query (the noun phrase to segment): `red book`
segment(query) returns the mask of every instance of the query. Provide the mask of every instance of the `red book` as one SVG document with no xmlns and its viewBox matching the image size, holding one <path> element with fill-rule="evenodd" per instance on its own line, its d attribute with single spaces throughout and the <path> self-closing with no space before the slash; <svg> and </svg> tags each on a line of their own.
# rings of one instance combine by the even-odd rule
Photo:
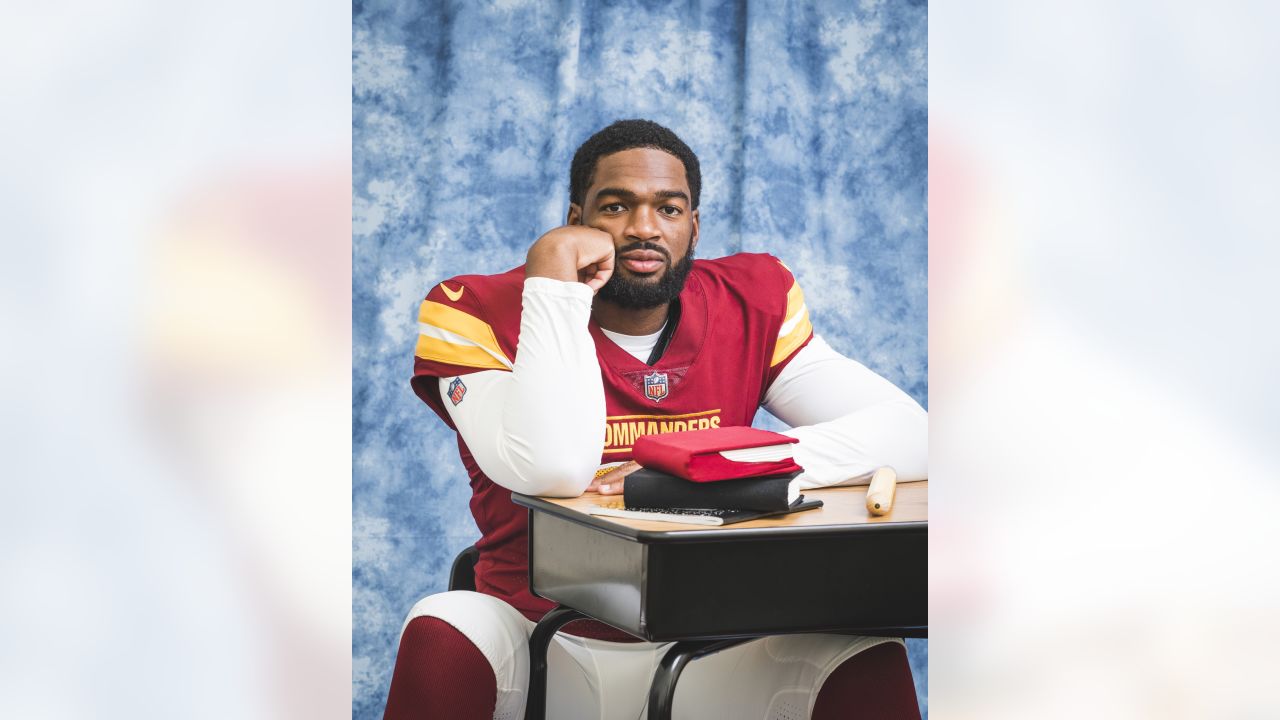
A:
<svg viewBox="0 0 1280 720">
<path fill-rule="evenodd" d="M 789 444 L 799 442 L 795 438 L 756 428 L 738 426 L 640 436 L 633 445 L 633 459 L 644 467 L 661 471 L 695 482 L 707 482 L 784 474 L 804 470 L 794 462 Z"/>
</svg>

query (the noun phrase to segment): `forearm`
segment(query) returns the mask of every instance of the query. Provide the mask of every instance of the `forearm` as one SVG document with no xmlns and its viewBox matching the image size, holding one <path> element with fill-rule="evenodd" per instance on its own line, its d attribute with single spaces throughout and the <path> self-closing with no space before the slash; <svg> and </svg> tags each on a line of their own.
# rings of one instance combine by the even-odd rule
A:
<svg viewBox="0 0 1280 720">
<path fill-rule="evenodd" d="M 902 390 L 857 362 L 838 354 L 817 336 L 789 363 L 765 395 L 765 408 L 793 428 L 784 432 L 800 440 L 796 447 L 796 461 L 806 469 L 800 478 L 803 488 L 868 482 L 871 471 L 883 466 L 893 466 L 900 480 L 917 480 L 927 478 L 928 424 L 926 411 Z"/>
<path fill-rule="evenodd" d="M 483 472 L 497 484 L 527 495 L 579 496 L 590 481 L 601 457 L 605 408 L 603 387 L 593 341 L 587 329 L 593 292 L 586 284 L 528 277 L 524 289 L 518 352 L 512 372 L 488 371 L 463 377 L 470 386 L 462 402 L 449 408 L 450 415 Z M 441 378 L 442 395 L 447 395 L 447 385 L 452 378 Z"/>
<path fill-rule="evenodd" d="M 865 408 L 827 422 L 791 428 L 782 433 L 801 440 L 796 446 L 795 459 L 805 470 L 799 479 L 802 489 L 852 484 L 866 484 L 876 469 L 883 466 L 893 466 L 900 482 L 927 479 L 928 429 L 927 413 L 913 401 L 893 400 Z"/>
</svg>

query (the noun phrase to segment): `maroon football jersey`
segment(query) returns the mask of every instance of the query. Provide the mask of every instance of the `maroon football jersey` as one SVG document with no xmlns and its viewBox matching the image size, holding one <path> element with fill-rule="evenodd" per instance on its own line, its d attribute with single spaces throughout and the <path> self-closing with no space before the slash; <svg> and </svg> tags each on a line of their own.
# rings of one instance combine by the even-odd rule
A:
<svg viewBox="0 0 1280 720">
<path fill-rule="evenodd" d="M 801 290 L 789 271 L 774 257 L 763 254 L 740 254 L 715 260 L 696 260 L 680 297 L 682 313 L 666 351 L 654 366 L 648 366 L 610 341 L 593 321 L 588 325 L 595 342 L 605 392 L 607 421 L 603 433 L 602 464 L 630 460 L 634 438 L 647 434 L 751 424 L 770 383 L 813 334 Z M 437 378 L 457 376 L 488 369 L 509 371 L 517 351 L 524 273 L 523 266 L 495 276 L 468 275 L 448 279 L 431 290 L 422 304 L 412 388 L 450 427 L 454 427 L 443 402 L 460 402 L 465 393 L 465 384 L 455 384 L 442 399 Z M 510 491 L 488 480 L 459 436 L 460 454 L 474 490 L 470 508 L 483 537 L 477 542 L 480 556 L 475 569 L 477 590 L 505 600 L 534 621 L 555 605 L 532 595 L 528 589 L 526 513 L 510 501 Z M 554 423 L 556 408 L 547 408 L 547 420 Z"/>
</svg>

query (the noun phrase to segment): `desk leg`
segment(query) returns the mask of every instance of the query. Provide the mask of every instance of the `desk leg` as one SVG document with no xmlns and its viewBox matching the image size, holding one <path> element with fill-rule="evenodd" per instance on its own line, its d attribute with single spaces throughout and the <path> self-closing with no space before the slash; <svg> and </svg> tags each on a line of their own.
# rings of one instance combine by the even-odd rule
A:
<svg viewBox="0 0 1280 720">
<path fill-rule="evenodd" d="M 754 639 L 749 637 L 724 640 L 680 641 L 673 645 L 664 656 L 652 680 L 648 703 L 648 720 L 670 720 L 676 684 L 684 668 L 690 661 Z"/>
<path fill-rule="evenodd" d="M 529 640 L 530 672 L 525 714 L 525 720 L 545 720 L 547 689 L 547 654 L 550 642 L 558 630 L 569 622 L 588 617 L 573 609 L 561 606 L 547 613 L 536 625 Z"/>
</svg>

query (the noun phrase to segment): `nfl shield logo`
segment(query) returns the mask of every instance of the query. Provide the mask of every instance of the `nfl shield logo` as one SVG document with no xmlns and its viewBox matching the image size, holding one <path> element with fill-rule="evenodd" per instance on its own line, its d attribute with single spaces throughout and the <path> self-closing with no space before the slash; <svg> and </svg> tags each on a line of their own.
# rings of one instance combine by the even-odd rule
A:
<svg viewBox="0 0 1280 720">
<path fill-rule="evenodd" d="M 455 406 L 461 402 L 466 393 L 467 389 L 460 378 L 455 378 L 451 383 L 448 389 L 448 394 L 450 399 Z"/>
<path fill-rule="evenodd" d="M 666 373 L 661 373 L 655 372 L 644 376 L 644 382 L 645 396 L 657 403 L 668 395 L 668 377 Z"/>
</svg>

